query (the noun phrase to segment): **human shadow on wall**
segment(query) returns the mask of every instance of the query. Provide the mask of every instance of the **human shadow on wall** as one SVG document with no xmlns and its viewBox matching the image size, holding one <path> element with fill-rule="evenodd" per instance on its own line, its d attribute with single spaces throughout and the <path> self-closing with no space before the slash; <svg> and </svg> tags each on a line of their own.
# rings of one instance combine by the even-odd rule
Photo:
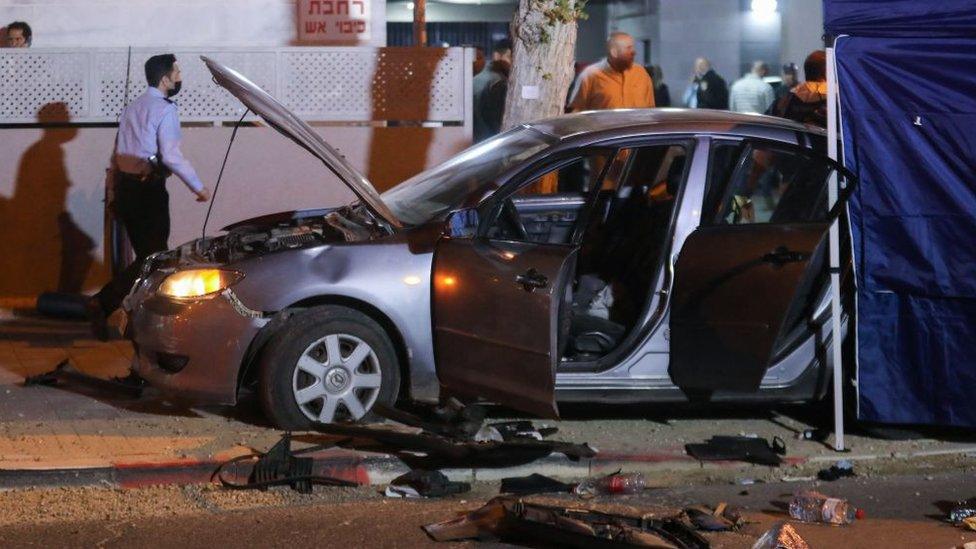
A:
<svg viewBox="0 0 976 549">
<path fill-rule="evenodd" d="M 368 177 L 378 191 L 382 192 L 424 170 L 426 166 L 428 153 L 434 136 L 434 128 L 421 127 L 420 123 L 428 119 L 431 102 L 431 93 L 438 65 L 446 56 L 448 50 L 444 48 L 412 47 L 408 48 L 380 48 L 372 83 L 372 121 L 391 121 L 391 125 L 387 127 L 374 127 L 371 133 L 368 163 Z"/>
<path fill-rule="evenodd" d="M 42 137 L 26 150 L 20 160 L 12 198 L 0 201 L 0 255 L 6 265 L 0 271 L 0 297 L 30 297 L 51 290 L 73 293 L 80 292 L 93 267 L 101 269 L 94 255 L 96 241 L 79 227 L 68 210 L 67 201 L 72 184 L 66 167 L 64 145 L 78 136 L 78 128 L 69 126 L 70 112 L 64 102 L 52 102 L 44 105 L 37 113 L 37 122 L 42 125 Z"/>
</svg>

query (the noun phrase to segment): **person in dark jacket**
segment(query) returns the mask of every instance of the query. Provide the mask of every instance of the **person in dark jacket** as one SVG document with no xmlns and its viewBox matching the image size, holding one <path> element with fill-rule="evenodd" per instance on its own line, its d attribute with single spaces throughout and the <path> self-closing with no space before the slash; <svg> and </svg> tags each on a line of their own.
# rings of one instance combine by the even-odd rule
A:
<svg viewBox="0 0 976 549">
<path fill-rule="evenodd" d="M 798 78 L 798 69 L 795 63 L 788 63 L 783 65 L 781 75 L 781 84 L 776 88 L 774 104 L 781 99 L 789 94 L 794 87 L 799 83 Z"/>
<path fill-rule="evenodd" d="M 499 133 L 501 128 L 505 105 L 512 55 L 512 45 L 510 40 L 504 39 L 495 44 L 493 48 L 492 59 L 485 70 L 488 76 L 483 88 L 475 95 L 473 108 L 474 112 L 474 132 L 473 139 L 475 143 L 482 141 Z"/>
<path fill-rule="evenodd" d="M 789 94 L 777 101 L 767 113 L 776 116 L 825 128 L 827 123 L 827 78 L 826 55 L 825 50 L 816 50 L 809 55 L 805 61 L 804 66 L 805 81 L 792 89 Z"/>
<path fill-rule="evenodd" d="M 718 109 L 723 110 L 728 109 L 728 88 L 725 80 L 718 75 L 712 68 L 709 61 L 705 58 L 699 58 L 695 60 L 693 84 L 695 91 L 695 106 L 699 108 Z"/>
<path fill-rule="evenodd" d="M 663 82 L 663 72 L 660 65 L 649 65 L 644 68 L 651 77 L 653 85 L 653 90 L 655 107 L 671 107 L 671 100 L 668 86 Z"/>
</svg>

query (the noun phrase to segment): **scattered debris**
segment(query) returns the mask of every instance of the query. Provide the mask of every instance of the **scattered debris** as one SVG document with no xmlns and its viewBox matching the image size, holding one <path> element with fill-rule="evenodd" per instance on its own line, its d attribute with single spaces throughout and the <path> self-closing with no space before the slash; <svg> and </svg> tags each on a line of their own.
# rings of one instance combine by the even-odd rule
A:
<svg viewBox="0 0 976 549">
<path fill-rule="evenodd" d="M 796 438 L 802 440 L 808 440 L 818 442 L 824 442 L 829 438 L 831 431 L 826 428 L 816 428 L 814 429 L 806 429 L 796 434 Z"/>
<path fill-rule="evenodd" d="M 622 473 L 618 471 L 605 476 L 593 477 L 582 481 L 574 488 L 574 493 L 582 497 L 593 497 L 598 495 L 634 494 L 642 492 L 646 486 L 646 481 L 641 473 Z"/>
<path fill-rule="evenodd" d="M 291 433 L 286 433 L 267 453 L 254 456 L 249 455 L 237 457 L 220 465 L 213 475 L 225 488 L 236 490 L 256 489 L 265 490 L 269 487 L 287 485 L 300 493 L 307 494 L 312 492 L 312 485 L 319 484 L 337 486 L 357 486 L 357 483 L 341 479 L 313 474 L 313 458 L 297 457 L 297 453 L 306 453 L 334 445 L 334 443 L 307 448 L 295 453 L 291 452 Z M 231 482 L 224 477 L 225 469 L 240 462 L 253 460 L 257 458 L 246 484 Z"/>
<path fill-rule="evenodd" d="M 806 522 L 813 522 L 843 525 L 853 523 L 856 515 L 856 510 L 847 500 L 839 498 L 832 498 L 819 492 L 811 490 L 805 490 L 795 493 L 789 505 L 789 513 L 792 518 Z"/>
<path fill-rule="evenodd" d="M 737 530 L 744 522 L 742 517 L 738 510 L 722 502 L 717 505 L 714 510 L 704 506 L 694 506 L 683 509 L 683 512 L 688 518 L 691 523 L 699 530 L 715 532 L 718 531 L 730 531 Z"/>
<path fill-rule="evenodd" d="M 444 405 L 432 409 L 430 420 L 380 403 L 375 404 L 372 410 L 376 414 L 399 423 L 421 429 L 426 432 L 454 439 L 469 440 L 473 439 L 476 433 L 482 428 L 487 412 L 483 406 L 474 405 L 466 406 L 454 398 L 449 398 Z"/>
<path fill-rule="evenodd" d="M 805 542 L 791 525 L 787 523 L 780 522 L 775 525 L 768 531 L 761 536 L 753 546 L 752 549 L 810 549 L 809 545 Z"/>
<path fill-rule="evenodd" d="M 417 498 L 440 497 L 458 494 L 470 491 L 470 484 L 466 482 L 458 482 L 450 481 L 442 472 L 419 469 L 415 469 L 398 477 L 392 481 L 386 490 L 385 495 L 392 497 Z"/>
<path fill-rule="evenodd" d="M 685 445 L 686 453 L 702 461 L 741 461 L 762 465 L 779 466 L 782 462 L 781 456 L 786 454 L 786 446 L 782 439 L 774 436 L 772 444 L 763 438 L 730 436 L 714 436 L 704 443 L 690 444 Z"/>
<path fill-rule="evenodd" d="M 809 482 L 817 480 L 817 476 L 783 476 L 779 479 L 783 482 Z"/>
<path fill-rule="evenodd" d="M 964 521 L 967 519 L 976 517 L 976 498 L 970 498 L 970 499 L 959 501 L 948 513 L 947 520 L 955 525 L 959 526 L 963 525 Z"/>
<path fill-rule="evenodd" d="M 817 474 L 817 479 L 828 482 L 838 480 L 839 478 L 852 477 L 856 476 L 852 463 L 848 460 L 840 460 L 828 468 L 820 470 Z"/>
<path fill-rule="evenodd" d="M 539 474 L 534 474 L 527 476 L 502 478 L 500 492 L 516 495 L 524 495 L 548 493 L 570 492 L 574 489 L 574 484 L 564 483 L 549 477 Z"/>
<path fill-rule="evenodd" d="M 542 440 L 546 437 L 558 432 L 558 428 L 552 427 L 548 427 L 536 428 L 531 421 L 521 420 L 519 421 L 514 421 L 495 423 L 482 426 L 474 436 L 474 440 L 481 442 L 488 441 L 505 441 L 519 439 L 529 439 Z"/>
<path fill-rule="evenodd" d="M 677 519 L 658 520 L 647 517 L 639 518 L 581 509 L 566 508 L 525 503 L 520 499 L 508 497 L 496 497 L 480 508 L 454 519 L 424 526 L 424 530 L 434 541 L 452 541 L 475 538 L 497 538 L 505 540 L 564 547 L 590 547 L 599 546 L 674 549 L 707 549 L 710 545 L 699 534 Z"/>
<path fill-rule="evenodd" d="M 518 439 L 507 441 L 479 442 L 453 439 L 428 432 L 406 432 L 386 426 L 370 426 L 339 424 L 317 424 L 314 428 L 323 433 L 347 437 L 372 440 L 385 447 L 380 450 L 394 453 L 413 467 L 432 469 L 455 467 L 489 467 L 508 466 L 530 463 L 556 452 L 563 454 L 574 461 L 595 456 L 596 452 L 588 445 L 546 440 Z"/>
<path fill-rule="evenodd" d="M 60 382 L 70 383 L 74 382 L 100 390 L 117 393 L 133 398 L 139 398 L 143 392 L 144 381 L 133 373 L 124 378 L 103 379 L 86 374 L 76 369 L 71 363 L 70 359 L 64 359 L 51 371 L 37 375 L 26 377 L 24 381 L 24 387 L 41 385 L 46 386 L 56 386 Z"/>
</svg>

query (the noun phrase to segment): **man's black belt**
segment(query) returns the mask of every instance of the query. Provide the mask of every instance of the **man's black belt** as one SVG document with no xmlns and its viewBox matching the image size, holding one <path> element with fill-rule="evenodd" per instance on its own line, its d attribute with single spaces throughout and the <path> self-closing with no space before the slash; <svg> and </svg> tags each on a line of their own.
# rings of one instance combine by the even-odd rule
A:
<svg viewBox="0 0 976 549">
<path fill-rule="evenodd" d="M 147 174 L 134 174 L 118 171 L 118 181 L 130 183 L 160 183 L 165 181 L 165 178 L 155 172 L 151 172 Z"/>
</svg>

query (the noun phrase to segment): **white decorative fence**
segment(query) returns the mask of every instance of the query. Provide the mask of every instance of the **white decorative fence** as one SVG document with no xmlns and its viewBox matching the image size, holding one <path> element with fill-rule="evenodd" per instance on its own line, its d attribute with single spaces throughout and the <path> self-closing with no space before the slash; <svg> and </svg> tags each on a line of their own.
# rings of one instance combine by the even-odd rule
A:
<svg viewBox="0 0 976 549">
<path fill-rule="evenodd" d="M 209 72 L 199 58 L 205 54 L 245 75 L 307 121 L 332 122 L 409 121 L 465 124 L 470 118 L 470 53 L 460 48 L 388 48 L 353 47 L 293 48 L 264 48 L 168 49 L 164 48 L 0 49 L 0 124 L 27 124 L 41 122 L 98 123 L 115 122 L 125 102 L 139 95 L 146 87 L 143 65 L 149 56 L 165 52 L 175 53 L 183 71 L 183 89 L 177 97 L 182 122 L 211 122 L 216 124 L 239 120 L 244 108 L 233 96 L 212 82 Z M 45 109 L 49 110 L 56 104 L 55 112 L 66 113 L 68 120 L 45 118 Z"/>
</svg>

